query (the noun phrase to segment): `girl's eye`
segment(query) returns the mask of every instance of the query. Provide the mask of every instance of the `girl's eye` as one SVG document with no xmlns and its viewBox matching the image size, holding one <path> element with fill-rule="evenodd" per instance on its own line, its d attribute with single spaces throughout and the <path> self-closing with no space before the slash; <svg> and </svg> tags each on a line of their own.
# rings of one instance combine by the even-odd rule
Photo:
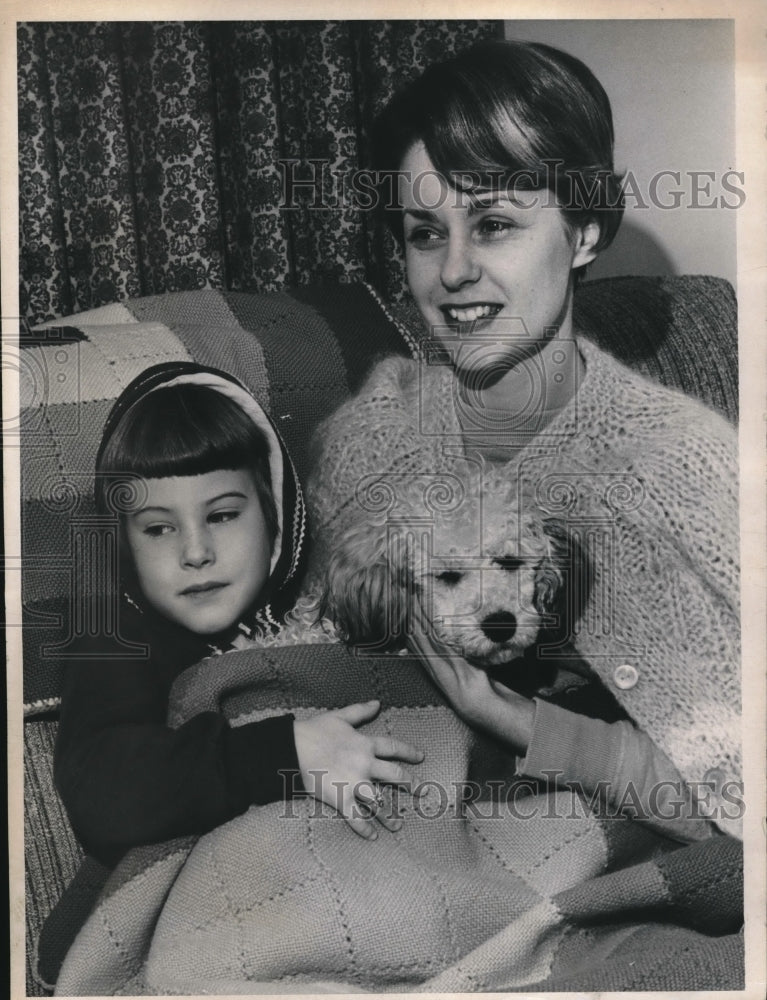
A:
<svg viewBox="0 0 767 1000">
<path fill-rule="evenodd" d="M 216 524 L 226 523 L 240 517 L 240 510 L 227 510 L 213 511 L 208 517 L 209 523 Z"/>
<path fill-rule="evenodd" d="M 148 536 L 153 538 L 160 537 L 171 532 L 173 529 L 171 525 L 167 524 L 150 524 L 143 529 L 143 533 Z"/>
<path fill-rule="evenodd" d="M 445 584 L 448 586 L 456 586 L 461 580 L 463 575 L 460 571 L 449 570 L 447 571 L 443 571 L 436 575 L 436 579 L 440 582 Z"/>
</svg>

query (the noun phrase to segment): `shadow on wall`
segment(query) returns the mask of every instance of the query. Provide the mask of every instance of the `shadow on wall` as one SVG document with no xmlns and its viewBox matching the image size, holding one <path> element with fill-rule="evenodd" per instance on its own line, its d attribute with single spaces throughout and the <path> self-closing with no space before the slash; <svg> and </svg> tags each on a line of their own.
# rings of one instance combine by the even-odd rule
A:
<svg viewBox="0 0 767 1000">
<path fill-rule="evenodd" d="M 645 275 L 672 276 L 680 273 L 672 258 L 650 230 L 644 228 L 624 216 L 621 226 L 613 243 L 609 248 L 589 269 L 588 278 L 592 279 L 624 275 Z"/>
</svg>

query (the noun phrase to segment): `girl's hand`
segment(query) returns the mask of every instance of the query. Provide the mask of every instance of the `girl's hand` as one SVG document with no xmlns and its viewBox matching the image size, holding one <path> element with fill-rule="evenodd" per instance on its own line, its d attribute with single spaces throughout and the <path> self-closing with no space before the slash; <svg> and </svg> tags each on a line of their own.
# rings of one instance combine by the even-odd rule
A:
<svg viewBox="0 0 767 1000">
<path fill-rule="evenodd" d="M 392 832 L 400 829 L 402 821 L 390 804 L 382 801 L 380 784 L 410 788 L 412 778 L 396 760 L 416 764 L 423 762 L 424 754 L 407 743 L 387 737 L 371 737 L 357 731 L 356 727 L 373 719 L 380 709 L 380 703 L 374 700 L 323 713 L 294 723 L 295 744 L 303 783 L 307 792 L 340 812 L 354 831 L 365 838 L 376 839 L 377 835 L 371 816 Z"/>
<path fill-rule="evenodd" d="M 411 649 L 421 660 L 427 672 L 459 715 L 471 726 L 483 731 L 509 745 L 518 753 L 525 753 L 531 738 L 535 713 L 535 703 L 491 679 L 485 671 L 475 666 L 437 640 L 420 607 L 418 607 L 410 640 Z"/>
</svg>

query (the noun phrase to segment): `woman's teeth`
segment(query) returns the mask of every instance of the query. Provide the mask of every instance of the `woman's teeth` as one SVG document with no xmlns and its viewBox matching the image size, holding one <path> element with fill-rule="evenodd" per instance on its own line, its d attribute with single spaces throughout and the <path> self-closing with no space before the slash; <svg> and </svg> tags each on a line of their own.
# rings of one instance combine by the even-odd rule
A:
<svg viewBox="0 0 767 1000">
<path fill-rule="evenodd" d="M 500 306 L 486 305 L 481 305 L 464 308 L 448 307 L 446 310 L 451 319 L 459 323 L 473 322 L 479 319 L 496 315 L 500 310 Z"/>
</svg>

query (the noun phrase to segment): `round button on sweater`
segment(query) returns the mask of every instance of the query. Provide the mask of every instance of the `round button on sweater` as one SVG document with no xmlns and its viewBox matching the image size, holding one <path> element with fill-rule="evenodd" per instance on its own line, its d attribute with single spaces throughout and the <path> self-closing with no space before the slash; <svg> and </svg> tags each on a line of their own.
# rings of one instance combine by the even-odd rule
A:
<svg viewBox="0 0 767 1000">
<path fill-rule="evenodd" d="M 639 672 L 632 664 L 622 664 L 615 668 L 613 677 L 616 686 L 622 690 L 629 690 L 635 686 L 639 679 Z"/>
</svg>

